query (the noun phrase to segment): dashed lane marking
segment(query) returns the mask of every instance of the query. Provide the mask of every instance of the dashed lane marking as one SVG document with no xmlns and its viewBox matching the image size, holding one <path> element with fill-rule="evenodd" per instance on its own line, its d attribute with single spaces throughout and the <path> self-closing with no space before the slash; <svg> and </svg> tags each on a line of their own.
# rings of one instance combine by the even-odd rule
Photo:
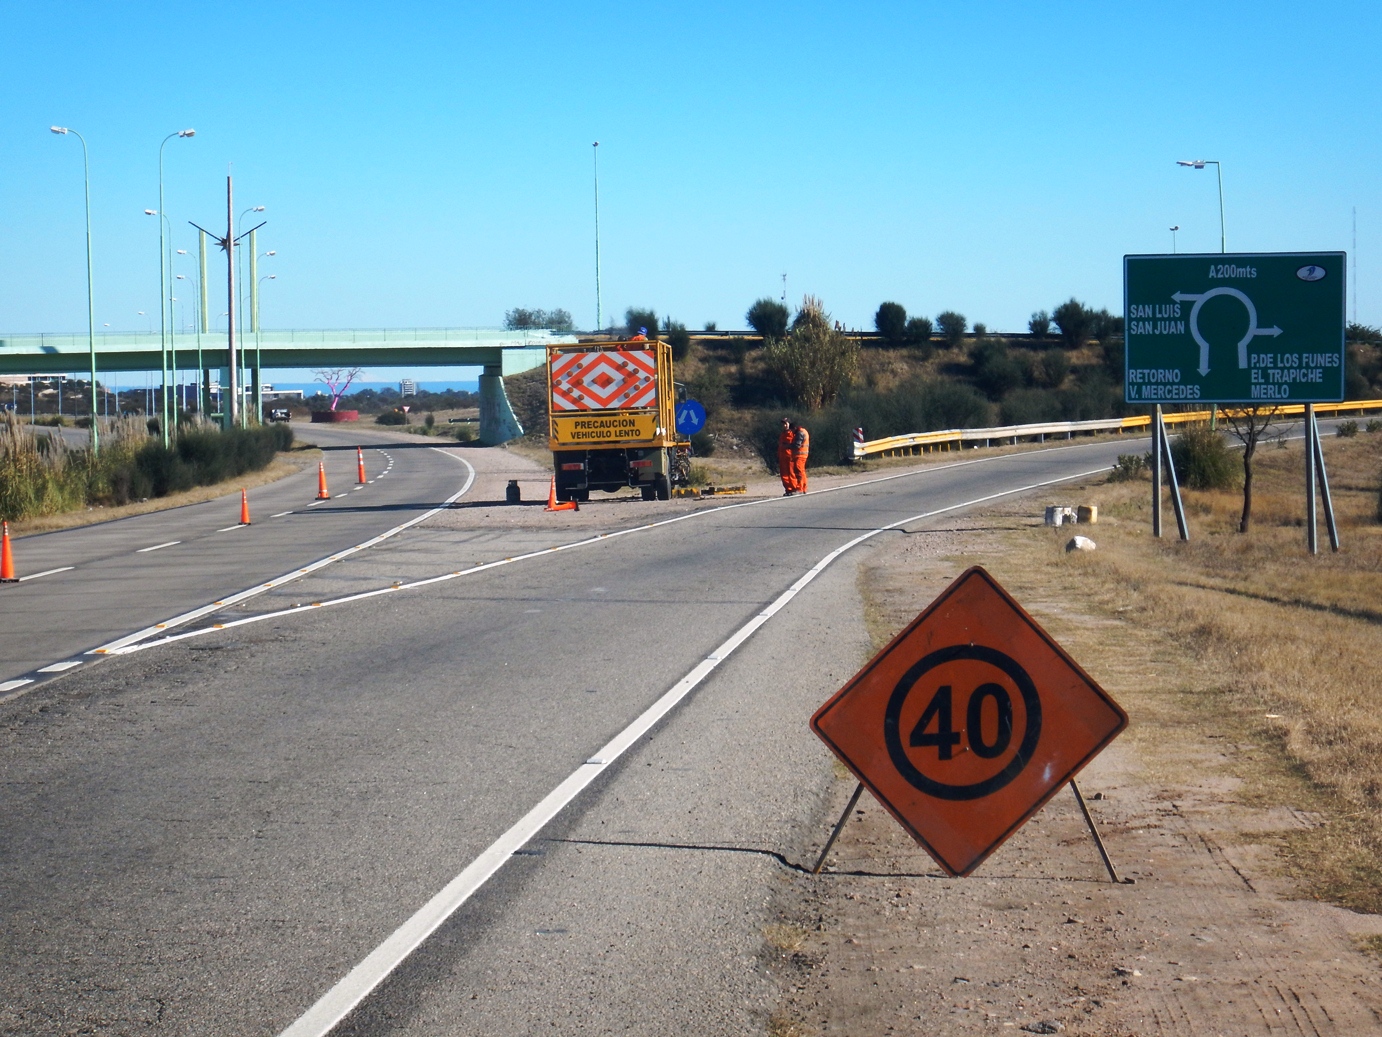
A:
<svg viewBox="0 0 1382 1037">
<path fill-rule="evenodd" d="M 82 660 L 68 660 L 59 662 L 40 668 L 35 672 L 44 673 L 53 673 L 62 672 L 73 668 L 82 665 Z"/>
<path fill-rule="evenodd" d="M 182 543 L 181 541 L 173 541 L 137 550 L 136 553 L 147 553 L 155 551 Z"/>
<path fill-rule="evenodd" d="M 19 578 L 18 582 L 25 582 L 46 576 L 67 571 L 73 570 L 76 566 L 65 566 L 27 575 Z"/>
</svg>

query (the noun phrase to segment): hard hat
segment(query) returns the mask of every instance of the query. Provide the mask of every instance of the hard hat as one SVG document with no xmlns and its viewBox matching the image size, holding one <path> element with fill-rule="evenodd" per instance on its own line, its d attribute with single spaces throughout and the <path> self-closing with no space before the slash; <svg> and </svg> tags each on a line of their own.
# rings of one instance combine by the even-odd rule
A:
<svg viewBox="0 0 1382 1037">
<path fill-rule="evenodd" d="M 646 335 L 647 333 L 647 327 L 639 327 L 639 334 Z"/>
</svg>

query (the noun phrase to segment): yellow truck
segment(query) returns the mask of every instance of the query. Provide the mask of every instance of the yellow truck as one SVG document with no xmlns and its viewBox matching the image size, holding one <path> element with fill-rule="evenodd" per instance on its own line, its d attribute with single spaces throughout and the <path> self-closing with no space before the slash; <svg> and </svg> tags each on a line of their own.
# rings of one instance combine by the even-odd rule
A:
<svg viewBox="0 0 1382 1037">
<path fill-rule="evenodd" d="M 673 485 L 689 485 L 691 447 L 676 433 L 674 411 L 677 398 L 670 346 L 663 342 L 634 340 L 548 347 L 549 450 L 553 451 L 557 498 L 561 501 L 588 501 L 591 489 L 614 492 L 630 486 L 639 489 L 644 500 L 669 500 Z"/>
</svg>

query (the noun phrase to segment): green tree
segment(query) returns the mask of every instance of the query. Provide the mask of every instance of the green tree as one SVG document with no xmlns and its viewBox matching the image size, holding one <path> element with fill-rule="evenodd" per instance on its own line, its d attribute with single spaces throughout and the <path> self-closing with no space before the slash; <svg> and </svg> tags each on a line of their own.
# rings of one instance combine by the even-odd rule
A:
<svg viewBox="0 0 1382 1037">
<path fill-rule="evenodd" d="M 659 338 L 659 321 L 655 310 L 630 307 L 625 312 L 625 329 L 629 337 L 639 333 L 640 328 L 646 328 L 646 334 L 648 338 L 654 340 Z"/>
<path fill-rule="evenodd" d="M 1073 297 L 1052 311 L 1051 318 L 1059 328 L 1063 342 L 1067 348 L 1081 348 L 1092 335 L 1095 314 Z"/>
<path fill-rule="evenodd" d="M 936 326 L 942 338 L 948 346 L 952 348 L 956 347 L 962 342 L 968 323 L 965 316 L 953 311 L 945 311 L 936 318 Z"/>
<path fill-rule="evenodd" d="M 746 320 L 750 327 L 762 337 L 765 343 L 783 338 L 787 333 L 789 313 L 786 307 L 775 300 L 766 297 L 758 300 L 747 311 Z"/>
<path fill-rule="evenodd" d="M 875 328 L 889 347 L 900 346 L 905 340 L 907 320 L 905 308 L 896 302 L 886 301 L 879 306 L 874 318 Z"/>
<path fill-rule="evenodd" d="M 666 338 L 671 348 L 673 361 L 681 361 L 689 355 L 691 344 L 691 338 L 685 325 L 668 318 L 665 326 Z"/>
<path fill-rule="evenodd" d="M 914 346 L 920 346 L 929 345 L 933 332 L 933 323 L 928 317 L 911 317 L 906 324 L 906 338 L 908 343 Z"/>
<path fill-rule="evenodd" d="M 568 332 L 574 330 L 573 320 L 569 312 L 560 308 L 551 310 L 516 308 L 505 312 L 505 328 L 511 330 L 534 329 L 545 329 L 561 332 Z"/>
<path fill-rule="evenodd" d="M 1049 333 L 1051 324 L 1050 315 L 1044 310 L 1033 313 L 1029 321 L 1029 332 L 1040 341 L 1044 341 Z"/>
<path fill-rule="evenodd" d="M 817 298 L 807 296 L 793 321 L 790 332 L 783 338 L 769 341 L 765 348 L 765 360 L 798 403 L 815 412 L 830 402 L 850 383 L 858 363 L 859 349 L 857 341 L 834 329 L 830 316 Z"/>
</svg>

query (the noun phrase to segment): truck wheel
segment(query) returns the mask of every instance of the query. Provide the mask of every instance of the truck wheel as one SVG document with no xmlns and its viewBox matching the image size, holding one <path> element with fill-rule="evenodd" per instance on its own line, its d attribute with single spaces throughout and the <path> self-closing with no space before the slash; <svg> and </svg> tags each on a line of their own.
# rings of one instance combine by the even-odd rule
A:
<svg viewBox="0 0 1382 1037">
<path fill-rule="evenodd" d="M 561 503 L 565 503 L 570 501 L 572 497 L 572 493 L 569 489 L 558 486 L 556 490 L 556 500 Z"/>
<path fill-rule="evenodd" d="M 664 501 L 669 500 L 671 496 L 669 479 L 667 475 L 659 473 L 655 476 L 654 483 L 656 499 Z"/>
<path fill-rule="evenodd" d="M 588 503 L 590 498 L 590 489 L 580 490 L 572 491 L 572 495 L 575 500 L 580 503 Z"/>
<path fill-rule="evenodd" d="M 650 485 L 640 486 L 641 497 L 643 501 L 652 501 L 656 499 L 656 488 Z"/>
</svg>

